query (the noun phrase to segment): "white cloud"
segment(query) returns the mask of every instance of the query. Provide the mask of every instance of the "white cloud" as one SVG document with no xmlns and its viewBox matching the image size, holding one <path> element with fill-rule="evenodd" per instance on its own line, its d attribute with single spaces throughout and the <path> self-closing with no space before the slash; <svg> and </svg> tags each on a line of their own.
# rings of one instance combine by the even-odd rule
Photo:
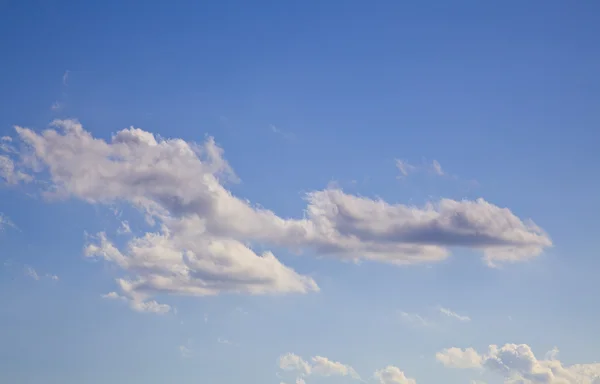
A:
<svg viewBox="0 0 600 384">
<path fill-rule="evenodd" d="M 184 345 L 180 345 L 178 348 L 180 352 L 182 358 L 189 358 L 193 356 L 193 350 L 188 346 Z"/>
<path fill-rule="evenodd" d="M 51 106 L 51 110 L 56 111 L 62 109 L 63 105 L 61 102 L 57 101 L 55 101 Z"/>
<path fill-rule="evenodd" d="M 408 174 L 414 172 L 417 168 L 417 167 L 403 160 L 397 159 L 395 161 L 396 166 L 399 171 L 401 175 L 399 176 L 400 178 L 408 176 Z"/>
<path fill-rule="evenodd" d="M 35 280 L 40 280 L 40 277 L 35 269 L 29 266 L 25 266 L 25 275 Z"/>
<path fill-rule="evenodd" d="M 505 383 L 538 384 L 600 384 L 600 363 L 586 364 L 578 364 L 567 366 L 556 358 L 558 351 L 555 347 L 543 360 L 538 360 L 529 346 L 525 344 L 505 344 L 502 348 L 491 344 L 486 354 L 481 355 L 471 348 L 464 350 L 453 348 L 447 349 L 437 354 L 437 359 L 449 367 L 462 368 L 481 368 L 504 377 Z"/>
<path fill-rule="evenodd" d="M 310 375 L 312 368 L 309 363 L 304 360 L 299 356 L 292 353 L 288 353 L 280 357 L 279 362 L 279 367 L 284 370 L 289 371 L 295 371 L 302 375 Z"/>
<path fill-rule="evenodd" d="M 359 378 L 359 376 L 353 368 L 347 365 L 343 364 L 339 362 L 332 361 L 325 357 L 320 356 L 316 356 L 312 358 L 312 374 L 323 376 L 350 376 L 354 378 Z"/>
<path fill-rule="evenodd" d="M 226 339 L 222 338 L 218 337 L 220 338 L 217 338 L 217 342 L 220 344 L 229 345 L 234 345 L 234 343 Z"/>
<path fill-rule="evenodd" d="M 8 136 L 2 136 L 0 139 L 0 141 L 11 142 L 12 142 L 12 138 Z"/>
<path fill-rule="evenodd" d="M 480 367 L 482 362 L 482 357 L 472 348 L 463 349 L 457 348 L 448 348 L 436 354 L 436 359 L 440 362 L 446 367 L 463 369 Z"/>
<path fill-rule="evenodd" d="M 295 135 L 291 133 L 284 131 L 272 124 L 269 126 L 271 131 L 276 134 L 280 135 L 286 139 L 289 140 L 291 140 L 295 138 Z"/>
<path fill-rule="evenodd" d="M 416 313 L 410 313 L 402 311 L 398 312 L 401 320 L 407 323 L 420 326 L 429 326 L 433 325 L 433 323 L 427 319 L 420 315 Z"/>
<path fill-rule="evenodd" d="M 328 358 L 321 356 L 316 356 L 311 358 L 311 362 L 308 362 L 299 356 L 291 353 L 289 353 L 280 357 L 279 362 L 279 367 L 284 370 L 295 372 L 301 378 L 305 376 L 314 375 L 326 377 L 331 376 L 344 376 L 351 377 L 355 379 L 360 379 L 360 377 L 356 371 L 351 366 L 338 362 L 330 360 Z"/>
<path fill-rule="evenodd" d="M 433 160 L 432 164 L 431 166 L 434 173 L 440 176 L 442 176 L 445 174 L 440 164 L 437 160 Z"/>
<path fill-rule="evenodd" d="M 416 384 L 416 380 L 411 378 L 406 377 L 405 373 L 397 367 L 393 366 L 388 366 L 381 370 L 376 371 L 374 375 L 380 384 Z"/>
<path fill-rule="evenodd" d="M 120 250 L 103 232 L 87 245 L 86 254 L 118 265 L 129 277 L 118 280 L 124 295 L 149 298 L 158 293 L 186 295 L 213 295 L 224 292 L 260 294 L 303 293 L 319 290 L 316 281 L 284 265 L 269 251 L 258 256 L 247 244 L 251 242 L 297 250 L 310 248 L 317 253 L 351 261 L 368 260 L 402 265 L 438 261 L 447 258 L 451 248 L 460 247 L 481 250 L 489 265 L 532 259 L 552 244 L 550 238 L 532 222 L 523 221 L 506 208 L 500 208 L 481 199 L 474 201 L 457 201 L 445 199 L 419 207 L 388 203 L 382 200 L 350 195 L 335 187 L 307 193 L 306 217 L 302 219 L 281 218 L 272 211 L 254 206 L 232 194 L 224 185 L 229 180 L 236 180 L 235 174 L 223 156 L 223 150 L 211 139 L 200 145 L 178 139 L 160 140 L 150 133 L 136 128 L 120 130 L 108 142 L 95 138 L 75 120 L 56 120 L 51 128 L 39 134 L 27 128 L 15 127 L 19 137 L 30 149 L 22 154 L 22 162 L 42 178 L 44 167 L 50 175 L 51 187 L 44 195 L 51 197 L 75 197 L 93 204 L 130 203 L 159 226 L 153 231 L 132 239 Z"/>
<path fill-rule="evenodd" d="M 47 274 L 42 275 L 35 269 L 32 267 L 28 265 L 24 265 L 23 268 L 24 274 L 25 276 L 34 280 L 39 281 L 43 278 L 45 278 L 54 281 L 58 281 L 59 279 L 60 278 L 56 275 L 52 274 L 45 273 Z M 13 263 L 10 261 L 6 261 L 3 265 L 10 267 Z"/>
<path fill-rule="evenodd" d="M 10 220 L 10 219 L 1 213 L 0 214 L 0 229 L 1 231 L 4 227 L 9 226 L 14 227 L 14 225 Z"/>
<path fill-rule="evenodd" d="M 69 77 L 70 71 L 68 70 L 66 70 L 63 75 L 62 79 L 63 85 L 67 85 Z"/>
<path fill-rule="evenodd" d="M 117 300 L 125 302 L 129 305 L 130 308 L 138 312 L 145 313 L 165 314 L 171 311 L 172 308 L 166 304 L 161 304 L 154 300 L 148 300 L 145 295 L 132 292 L 128 290 L 128 282 L 121 280 L 119 280 L 121 287 L 126 294 L 125 296 L 119 294 L 113 291 L 101 296 L 102 298 L 112 300 Z"/>
<path fill-rule="evenodd" d="M 458 313 L 454 312 L 449 309 L 441 307 L 438 307 L 439 311 L 446 316 L 449 317 L 456 319 L 462 322 L 468 322 L 472 320 L 469 316 L 459 315 Z"/>
<path fill-rule="evenodd" d="M 20 182 L 28 182 L 32 180 L 31 176 L 17 169 L 13 161 L 10 157 L 4 155 L 0 155 L 0 180 L 4 179 L 7 184 L 16 184 Z"/>
<path fill-rule="evenodd" d="M 118 234 L 129 234 L 132 232 L 129 224 L 128 221 L 122 221 L 120 226 L 118 230 L 117 231 Z"/>
</svg>

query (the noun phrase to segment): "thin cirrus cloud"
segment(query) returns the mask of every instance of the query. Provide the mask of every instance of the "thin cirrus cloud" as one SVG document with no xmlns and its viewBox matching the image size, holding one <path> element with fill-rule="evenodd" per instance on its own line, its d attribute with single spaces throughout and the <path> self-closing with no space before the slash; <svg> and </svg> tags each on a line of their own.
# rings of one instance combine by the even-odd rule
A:
<svg viewBox="0 0 600 384">
<path fill-rule="evenodd" d="M 428 171 L 436 175 L 441 176 L 447 175 L 442 168 L 441 164 L 436 160 L 434 160 L 430 163 L 425 163 L 418 165 L 412 164 L 405 160 L 399 159 L 395 159 L 395 163 L 396 167 L 400 174 L 398 178 L 402 179 L 414 173 L 419 172 Z"/>
<path fill-rule="evenodd" d="M 444 315 L 450 318 L 452 318 L 462 322 L 470 322 L 471 318 L 470 317 L 465 315 L 461 315 L 447 308 L 442 307 L 438 307 L 438 310 Z"/>
<path fill-rule="evenodd" d="M 597 384 L 600 380 L 600 363 L 566 365 L 557 359 L 558 349 L 554 349 L 547 354 L 545 358 L 541 360 L 537 359 L 532 350 L 527 344 L 505 344 L 504 346 L 490 345 L 487 352 L 483 354 L 478 353 L 475 349 L 471 348 L 462 349 L 458 348 L 451 348 L 440 351 L 436 355 L 436 359 L 446 367 L 458 369 L 479 369 L 503 377 L 506 383 L 571 384 Z"/>
<path fill-rule="evenodd" d="M 245 244 L 251 242 L 297 250 L 310 249 L 319 254 L 349 261 L 363 260 L 401 265 L 436 262 L 447 258 L 453 248 L 466 248 L 480 251 L 489 266 L 528 260 L 537 256 L 552 243 L 548 235 L 532 221 L 520 219 L 508 209 L 496 206 L 482 199 L 467 201 L 444 199 L 417 207 L 352 195 L 333 187 L 306 193 L 306 217 L 301 219 L 283 218 L 270 210 L 257 207 L 233 195 L 226 187 L 227 183 L 237 181 L 237 176 L 224 157 L 224 152 L 211 137 L 201 144 L 190 143 L 180 139 L 157 139 L 152 133 L 133 127 L 119 131 L 108 141 L 96 138 L 76 120 L 55 120 L 49 128 L 40 133 L 28 128 L 16 127 L 17 138 L 23 149 L 17 150 L 11 145 L 19 165 L 12 172 L 49 182 L 50 187 L 42 193 L 51 198 L 77 198 L 92 204 L 126 203 L 138 209 L 154 227 L 140 236 L 132 236 L 124 247 L 116 247 L 106 233 L 99 233 L 91 237 L 85 248 L 85 256 L 98 258 L 119 266 L 125 276 L 116 280 L 120 293 L 134 308 L 144 308 L 144 303 L 159 294 L 202 296 L 222 293 L 275 294 L 316 292 L 320 289 L 314 280 L 281 263 L 273 253 L 267 251 L 259 255 Z"/>
</svg>

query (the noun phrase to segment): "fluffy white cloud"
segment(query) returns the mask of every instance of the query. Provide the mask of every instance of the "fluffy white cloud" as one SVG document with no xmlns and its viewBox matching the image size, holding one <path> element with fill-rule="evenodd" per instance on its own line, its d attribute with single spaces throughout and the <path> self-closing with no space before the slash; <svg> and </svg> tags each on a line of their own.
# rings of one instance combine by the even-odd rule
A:
<svg viewBox="0 0 600 384">
<path fill-rule="evenodd" d="M 447 349 L 437 354 L 437 359 L 447 366 L 458 368 L 482 368 L 494 373 L 501 375 L 505 378 L 505 383 L 540 384 L 600 384 L 600 364 L 596 363 L 590 364 L 579 364 L 566 366 L 556 359 L 558 350 L 556 349 L 549 353 L 544 360 L 538 360 L 528 345 L 524 344 L 507 344 L 501 347 L 491 345 L 487 353 L 481 355 L 471 348 L 464 350 L 453 348 Z"/>
<path fill-rule="evenodd" d="M 312 369 L 311 365 L 299 356 L 292 353 L 288 353 L 280 357 L 279 362 L 279 367 L 284 370 L 289 371 L 295 371 L 301 375 L 308 375 L 311 373 Z"/>
<path fill-rule="evenodd" d="M 328 358 L 320 356 L 316 356 L 312 358 L 312 373 L 323 376 L 350 376 L 354 378 L 359 378 L 359 376 L 355 370 L 351 367 L 342 363 L 329 360 Z"/>
<path fill-rule="evenodd" d="M 311 362 L 308 362 L 299 356 L 291 353 L 289 353 L 280 357 L 279 362 L 279 367 L 284 370 L 296 372 L 300 377 L 309 375 L 328 376 L 348 376 L 356 379 L 360 379 L 360 377 L 356 371 L 350 366 L 342 363 L 330 360 L 326 357 L 318 356 L 312 357 Z"/>
<path fill-rule="evenodd" d="M 381 370 L 376 371 L 374 375 L 380 384 L 416 384 L 415 380 L 411 378 L 407 378 L 404 372 L 397 367 L 393 366 L 388 366 Z"/>
<path fill-rule="evenodd" d="M 463 349 L 457 348 L 448 348 L 436 354 L 436 359 L 447 367 L 464 369 L 469 368 L 473 368 L 480 367 L 482 363 L 482 357 L 472 348 Z"/>
<path fill-rule="evenodd" d="M 347 260 L 368 260 L 398 264 L 408 264 L 438 261 L 448 257 L 449 248 L 462 247 L 481 250 L 489 265 L 533 258 L 552 244 L 549 237 L 532 222 L 524 222 L 507 209 L 498 207 L 481 199 L 474 201 L 457 201 L 446 199 L 419 208 L 351 195 L 335 187 L 306 194 L 307 205 L 303 219 L 282 218 L 269 210 L 257 207 L 233 195 L 225 186 L 226 181 L 236 181 L 236 176 L 212 138 L 199 145 L 176 139 L 161 139 L 148 132 L 135 128 L 120 130 L 108 141 L 95 138 L 75 120 L 56 120 L 51 128 L 39 133 L 26 128 L 16 127 L 19 139 L 26 144 L 19 163 L 42 178 L 48 175 L 51 187 L 44 195 L 61 198 L 75 197 L 94 204 L 128 203 L 140 209 L 150 222 L 158 223 L 157 229 L 132 239 L 120 249 L 102 232 L 86 247 L 86 255 L 102 258 L 119 266 L 129 276 L 118 281 L 124 295 L 134 302 L 143 302 L 157 293 L 188 295 L 212 295 L 224 292 L 241 292 L 254 294 L 303 293 L 319 290 L 316 282 L 284 265 L 270 252 L 257 255 L 248 244 L 253 243 L 285 247 L 294 250 L 311 249 L 319 253 Z"/>
</svg>

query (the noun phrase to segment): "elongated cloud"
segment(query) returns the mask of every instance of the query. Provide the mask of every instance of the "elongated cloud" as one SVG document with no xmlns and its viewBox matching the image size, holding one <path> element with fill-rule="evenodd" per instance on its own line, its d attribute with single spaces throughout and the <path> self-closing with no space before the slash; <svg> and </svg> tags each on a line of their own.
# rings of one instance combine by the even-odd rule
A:
<svg viewBox="0 0 600 384">
<path fill-rule="evenodd" d="M 501 347 L 490 345 L 487 353 L 479 354 L 472 348 L 463 349 L 455 348 L 450 348 L 437 353 L 436 358 L 447 367 L 458 368 L 477 368 L 486 370 L 504 377 L 506 383 L 541 384 L 600 384 L 600 363 L 586 364 L 578 364 L 566 366 L 556 358 L 558 350 L 556 349 L 547 354 L 545 359 L 538 360 L 529 346 L 525 344 L 507 344 Z"/>
<path fill-rule="evenodd" d="M 360 379 L 360 377 L 356 371 L 351 366 L 338 362 L 334 361 L 322 356 L 313 356 L 310 362 L 306 361 L 301 357 L 292 353 L 288 353 L 280 357 L 279 362 L 279 367 L 284 370 L 296 372 L 300 379 L 305 376 L 314 375 L 327 377 L 330 376 L 348 376 L 356 379 Z"/>
<path fill-rule="evenodd" d="M 237 177 L 225 159 L 223 150 L 210 138 L 200 145 L 177 139 L 162 139 L 138 128 L 120 130 L 108 141 L 94 137 L 75 120 L 56 120 L 51 128 L 39 133 L 27 128 L 16 127 L 18 137 L 25 146 L 19 153 L 19 169 L 13 168 L 12 174 L 19 172 L 49 181 L 52 186 L 43 193 L 52 199 L 73 197 L 95 204 L 127 203 L 139 209 L 156 228 L 142 236 L 134 237 L 123 247 L 117 247 L 105 233 L 98 233 L 86 247 L 86 254 L 118 265 L 127 274 L 117 282 L 124 296 L 135 303 L 142 303 L 158 293 L 186 295 L 212 295 L 224 292 L 259 294 L 304 293 L 318 290 L 317 282 L 284 265 L 269 251 L 257 255 L 247 244 L 258 243 L 296 250 L 310 249 L 317 253 L 352 261 L 367 260 L 398 264 L 411 264 L 440 261 L 449 256 L 450 248 L 461 247 L 480 250 L 489 265 L 526 260 L 539 254 L 552 243 L 546 233 L 532 222 L 524 222 L 506 208 L 500 208 L 481 199 L 474 201 L 458 201 L 446 199 L 419 208 L 351 195 L 335 187 L 306 194 L 307 205 L 303 219 L 283 218 L 269 210 L 257 207 L 233 195 L 225 186 L 227 182 L 237 181 Z"/>
</svg>

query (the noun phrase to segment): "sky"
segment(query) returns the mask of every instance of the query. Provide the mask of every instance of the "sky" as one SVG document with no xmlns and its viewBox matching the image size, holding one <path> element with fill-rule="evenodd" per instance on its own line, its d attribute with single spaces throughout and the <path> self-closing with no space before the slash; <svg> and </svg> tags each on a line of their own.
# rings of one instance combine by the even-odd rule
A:
<svg viewBox="0 0 600 384">
<path fill-rule="evenodd" d="M 374 1 L 247 1 L 195 2 L 0 0 L 0 382 L 22 384 L 152 384 L 171 383 L 326 384 L 505 383 L 600 384 L 597 284 L 599 223 L 600 51 L 598 47 L 600 3 L 593 1 Z"/>
</svg>

